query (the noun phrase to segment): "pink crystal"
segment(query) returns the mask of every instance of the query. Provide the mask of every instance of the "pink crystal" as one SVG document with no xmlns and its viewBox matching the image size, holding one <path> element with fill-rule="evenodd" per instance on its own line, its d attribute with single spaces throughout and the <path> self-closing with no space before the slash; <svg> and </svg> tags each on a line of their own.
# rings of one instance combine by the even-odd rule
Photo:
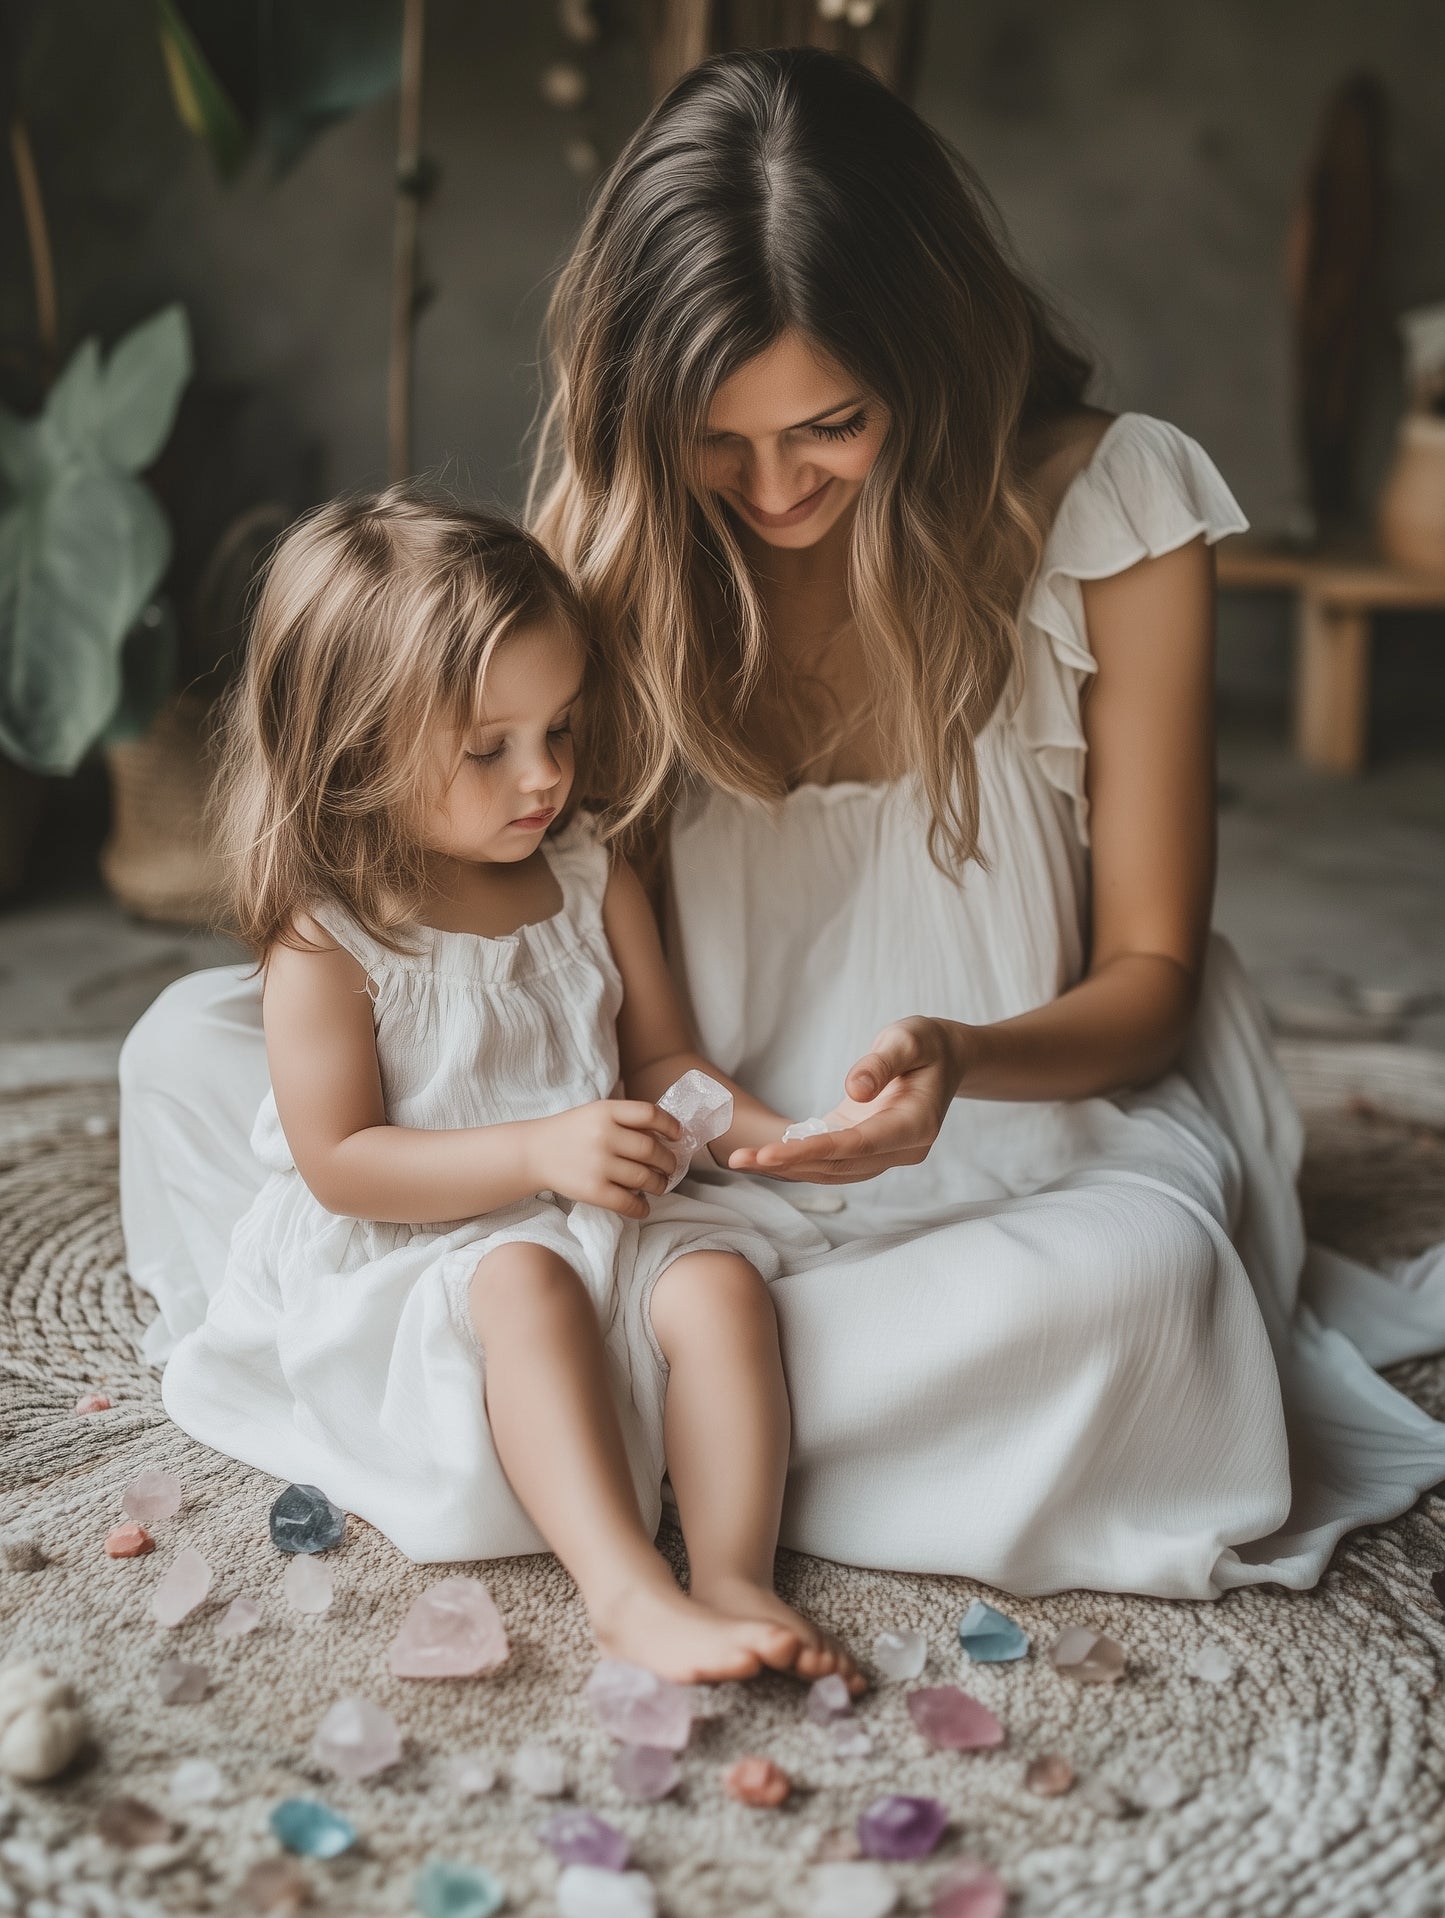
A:
<svg viewBox="0 0 1445 1918">
<path fill-rule="evenodd" d="M 1126 1654 L 1115 1641 L 1086 1627 L 1074 1626 L 1065 1629 L 1055 1640 L 1049 1650 L 1050 1660 L 1059 1671 L 1083 1683 L 1116 1683 L 1126 1668 Z"/>
<path fill-rule="evenodd" d="M 854 1861 L 862 1857 L 862 1848 L 855 1829 L 851 1827 L 832 1827 L 822 1833 L 811 1855 L 811 1861 L 817 1863 Z"/>
<path fill-rule="evenodd" d="M 90 1391 L 80 1396 L 75 1403 L 74 1412 L 78 1415 L 85 1415 L 106 1410 L 112 1408 L 112 1401 L 105 1393 L 98 1391 Z"/>
<path fill-rule="evenodd" d="M 183 1494 L 182 1481 L 174 1474 L 163 1470 L 143 1473 L 127 1487 L 122 1496 L 122 1506 L 128 1517 L 147 1526 L 171 1519 L 180 1510 Z"/>
<path fill-rule="evenodd" d="M 687 1747 L 694 1712 L 689 1691 L 639 1666 L 616 1660 L 603 1660 L 594 1670 L 585 1689 L 598 1724 L 611 1737 L 624 1744 L 644 1745 L 678 1751 Z"/>
<path fill-rule="evenodd" d="M 211 1588 L 213 1573 L 208 1563 L 194 1547 L 186 1547 L 180 1551 L 155 1588 L 151 1606 L 153 1615 L 160 1624 L 170 1627 L 178 1624 L 204 1601 Z"/>
<path fill-rule="evenodd" d="M 209 1687 L 209 1673 L 205 1666 L 173 1657 L 163 1661 L 157 1672 L 157 1686 L 163 1705 L 195 1703 L 205 1696 Z"/>
<path fill-rule="evenodd" d="M 242 1594 L 233 1599 L 219 1619 L 216 1626 L 216 1635 L 224 1639 L 237 1638 L 255 1629 L 260 1620 L 260 1606 L 252 1596 Z"/>
<path fill-rule="evenodd" d="M 815 1723 L 828 1725 L 836 1719 L 852 1715 L 853 1701 L 845 1680 L 839 1674 L 830 1674 L 812 1683 L 806 1707 L 808 1717 Z"/>
<path fill-rule="evenodd" d="M 695 1068 L 683 1075 L 658 1098 L 658 1105 L 677 1119 L 682 1129 L 682 1138 L 675 1142 L 665 1142 L 674 1155 L 675 1169 L 666 1189 L 671 1192 L 685 1175 L 695 1153 L 728 1130 L 733 1122 L 734 1101 L 731 1093 L 708 1075 Z"/>
<path fill-rule="evenodd" d="M 660 1800 L 668 1796 L 680 1782 L 681 1770 L 674 1752 L 666 1749 L 628 1744 L 620 1747 L 613 1761 L 612 1776 L 615 1786 L 628 1798 L 645 1801 Z"/>
<path fill-rule="evenodd" d="M 347 1697 L 336 1702 L 323 1717 L 312 1740 L 311 1753 L 316 1763 L 340 1777 L 354 1781 L 364 1779 L 399 1762 L 403 1744 L 398 1726 L 390 1714 L 362 1697 Z"/>
<path fill-rule="evenodd" d="M 953 1685 L 916 1690 L 908 1695 L 908 1709 L 915 1726 L 934 1749 L 969 1750 L 995 1747 L 1004 1744 L 1005 1732 L 999 1721 L 976 1699 Z"/>
<path fill-rule="evenodd" d="M 288 1603 L 295 1610 L 309 1614 L 321 1614 L 330 1608 L 334 1594 L 334 1579 L 330 1566 L 315 1555 L 297 1554 L 288 1560 L 283 1577 L 283 1590 Z"/>
<path fill-rule="evenodd" d="M 1047 1753 L 1039 1756 L 1030 1763 L 1027 1769 L 1024 1782 L 1027 1789 L 1036 1795 L 1047 1797 L 1061 1796 L 1072 1788 L 1076 1776 L 1074 1768 L 1068 1759 L 1057 1753 Z"/>
<path fill-rule="evenodd" d="M 410 1678 L 469 1676 L 497 1669 L 510 1656 L 508 1639 L 499 1612 L 485 1584 L 476 1578 L 452 1575 L 433 1584 L 412 1603 L 390 1648 L 390 1668 L 394 1675 Z"/>
<path fill-rule="evenodd" d="M 975 1860 L 965 1858 L 957 1861 L 936 1888 L 931 1908 L 932 1918 L 1000 1918 L 1007 1904 L 1008 1892 L 1002 1881 L 992 1870 Z"/>
</svg>

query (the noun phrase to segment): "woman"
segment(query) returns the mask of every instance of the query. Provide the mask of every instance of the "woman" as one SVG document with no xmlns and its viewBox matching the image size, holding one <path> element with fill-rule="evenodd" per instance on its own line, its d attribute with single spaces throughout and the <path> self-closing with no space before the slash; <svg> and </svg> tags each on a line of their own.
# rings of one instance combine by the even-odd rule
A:
<svg viewBox="0 0 1445 1918">
<path fill-rule="evenodd" d="M 539 467 L 534 523 L 595 600 L 619 662 L 595 747 L 624 783 L 612 823 L 637 833 L 663 827 L 673 951 L 706 1053 L 781 1111 L 828 1116 L 836 1131 L 743 1155 L 729 1201 L 774 1221 L 788 1193 L 787 1274 L 774 1285 L 794 1405 L 794 1447 L 784 1542 L 853 1563 L 967 1573 L 1021 1594 L 1077 1585 L 1200 1598 L 1258 1580 L 1313 1584 L 1345 1528 L 1394 1515 L 1445 1474 L 1445 1431 L 1382 1384 L 1368 1364 L 1430 1347 L 1445 1262 L 1396 1289 L 1329 1255 L 1306 1262 L 1295 1190 L 1300 1131 L 1237 962 L 1208 932 L 1213 863 L 1210 542 L 1244 524 L 1207 456 L 1166 424 L 1083 405 L 1088 370 L 1008 260 L 979 189 L 917 117 L 858 68 L 817 52 L 734 55 L 699 67 L 658 107 L 604 182 L 553 305 L 554 391 Z M 170 1333 L 194 1322 L 222 1265 L 220 1242 L 256 1182 L 244 1138 L 265 1086 L 252 985 L 224 972 L 180 981 L 137 1028 L 123 1060 L 125 1224 L 134 1277 L 157 1295 Z M 1302 1275 L 1335 1321 L 1369 1332 L 1363 1355 L 1298 1302 Z M 631 764 L 671 769 L 628 787 Z M 139 1200 L 160 1177 L 168 1204 Z"/>
</svg>

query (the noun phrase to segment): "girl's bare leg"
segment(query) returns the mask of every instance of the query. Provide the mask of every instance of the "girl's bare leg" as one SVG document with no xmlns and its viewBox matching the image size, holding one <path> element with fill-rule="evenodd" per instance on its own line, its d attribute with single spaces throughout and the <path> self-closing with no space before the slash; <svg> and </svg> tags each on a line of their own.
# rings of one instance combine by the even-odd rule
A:
<svg viewBox="0 0 1445 1918">
<path fill-rule="evenodd" d="M 767 1664 L 789 1663 L 798 1648 L 787 1620 L 757 1614 L 738 1616 L 683 1595 L 643 1526 L 608 1379 L 602 1339 L 592 1302 L 571 1267 L 543 1247 L 512 1243 L 482 1259 L 469 1286 L 471 1316 L 487 1356 L 485 1401 L 498 1457 L 519 1500 L 580 1588 L 599 1646 L 610 1655 L 644 1665 L 680 1682 L 748 1677 Z"/>
<path fill-rule="evenodd" d="M 790 1627 L 799 1640 L 792 1667 L 809 1679 L 840 1672 L 855 1692 L 867 1684 L 841 1645 L 784 1603 L 773 1590 L 774 1564 L 790 1440 L 790 1413 L 773 1304 L 759 1273 L 741 1257 L 719 1251 L 684 1255 L 664 1272 L 652 1292 L 652 1325 L 670 1368 L 665 1414 L 666 1456 L 690 1563 L 692 1596 L 736 1617 L 771 1619 Z"/>
</svg>

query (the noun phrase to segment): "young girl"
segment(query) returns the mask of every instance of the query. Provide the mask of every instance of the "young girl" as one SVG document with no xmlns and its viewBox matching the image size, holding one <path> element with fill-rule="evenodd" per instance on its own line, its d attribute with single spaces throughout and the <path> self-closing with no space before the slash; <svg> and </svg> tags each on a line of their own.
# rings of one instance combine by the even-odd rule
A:
<svg viewBox="0 0 1445 1918">
<path fill-rule="evenodd" d="M 259 603 L 228 748 L 226 829 L 240 929 L 264 964 L 264 1026 L 272 1086 L 252 1139 L 271 1176 L 235 1230 L 223 1289 L 165 1370 L 165 1407 L 193 1437 L 283 1478 L 317 1483 L 420 1561 L 554 1550 L 579 1584 L 600 1646 L 678 1680 L 748 1677 L 765 1665 L 863 1682 L 842 1649 L 775 1597 L 771 1578 L 789 1441 L 789 1412 L 767 1279 L 779 1270 L 774 1248 L 732 1212 L 666 1191 L 682 1129 L 656 1098 L 686 1070 L 699 1066 L 640 882 L 607 854 L 584 816 L 548 836 L 568 805 L 588 651 L 583 614 L 563 574 L 512 525 L 396 490 L 322 508 L 278 549 Z M 667 1469 L 691 1560 L 691 1595 L 684 1597 L 652 1543 Z M 735 1118 L 716 1155 L 778 1139 L 786 1121 L 735 1087 Z"/>
</svg>

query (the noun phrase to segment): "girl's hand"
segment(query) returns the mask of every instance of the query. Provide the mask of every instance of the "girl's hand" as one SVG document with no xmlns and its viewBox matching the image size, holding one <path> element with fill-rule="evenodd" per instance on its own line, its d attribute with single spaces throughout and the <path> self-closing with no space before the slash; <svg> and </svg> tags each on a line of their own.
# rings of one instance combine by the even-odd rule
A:
<svg viewBox="0 0 1445 1918">
<path fill-rule="evenodd" d="M 576 1201 L 593 1204 L 629 1218 L 645 1219 L 650 1211 L 644 1193 L 663 1194 L 675 1168 L 675 1157 L 661 1141 L 681 1139 L 682 1130 L 677 1120 L 657 1105 L 646 1101 L 621 1099 L 598 1101 L 529 1124 L 529 1164 L 538 1190 L 548 1190 Z"/>
<path fill-rule="evenodd" d="M 826 1117 L 843 1128 L 826 1134 L 734 1152 L 727 1161 L 732 1169 L 755 1172 L 779 1179 L 819 1184 L 850 1183 L 872 1178 L 895 1166 L 921 1163 L 932 1147 L 964 1074 L 963 1049 L 967 1028 L 927 1016 L 898 1020 L 878 1034 L 871 1050 L 850 1069 L 845 1082 L 845 1098 Z"/>
</svg>

